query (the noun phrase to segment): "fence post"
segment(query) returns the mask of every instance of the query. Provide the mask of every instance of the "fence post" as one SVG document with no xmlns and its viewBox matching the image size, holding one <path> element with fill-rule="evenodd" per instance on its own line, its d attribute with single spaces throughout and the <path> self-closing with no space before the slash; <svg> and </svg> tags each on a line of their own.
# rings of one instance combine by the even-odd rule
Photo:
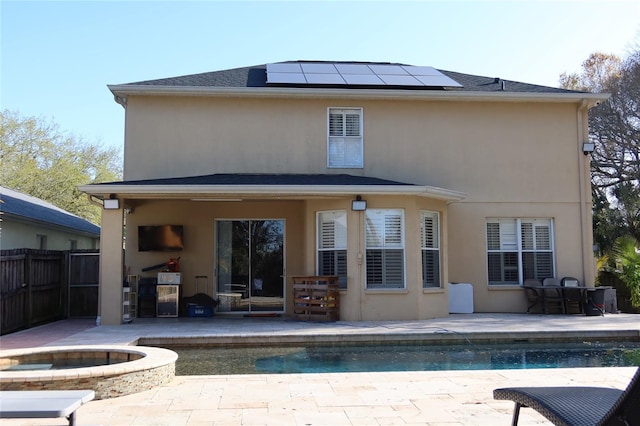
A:
<svg viewBox="0 0 640 426">
<path fill-rule="evenodd" d="M 65 251 L 60 254 L 60 283 L 61 287 L 60 296 L 60 305 L 59 316 L 63 319 L 68 318 L 68 303 L 69 281 L 69 273 L 70 251 Z"/>
<path fill-rule="evenodd" d="M 26 287 L 26 295 L 25 299 L 26 311 L 25 309 L 26 319 L 25 323 L 27 328 L 31 327 L 33 322 L 33 314 L 32 291 L 32 284 L 33 280 L 32 273 L 32 269 L 33 255 L 31 250 L 28 250 L 25 255 L 24 262 L 24 284 Z"/>
</svg>

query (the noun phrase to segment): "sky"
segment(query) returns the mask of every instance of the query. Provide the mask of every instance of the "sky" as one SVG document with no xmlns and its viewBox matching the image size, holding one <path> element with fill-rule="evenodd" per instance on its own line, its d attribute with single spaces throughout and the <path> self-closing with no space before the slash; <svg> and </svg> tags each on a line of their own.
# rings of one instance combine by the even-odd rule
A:
<svg viewBox="0 0 640 426">
<path fill-rule="evenodd" d="M 611 53 L 624 57 L 629 51 L 640 48 L 640 0 L 509 1 L 454 0 L 444 1 L 242 1 L 58 1 L 0 0 L 0 109 L 20 112 L 23 117 L 37 117 L 57 123 L 61 131 L 92 144 L 123 151 L 125 111 L 114 99 L 106 85 L 119 84 L 291 60 L 362 61 L 394 62 L 557 87 L 560 74 L 580 72 L 582 62 L 593 52 Z"/>
</svg>

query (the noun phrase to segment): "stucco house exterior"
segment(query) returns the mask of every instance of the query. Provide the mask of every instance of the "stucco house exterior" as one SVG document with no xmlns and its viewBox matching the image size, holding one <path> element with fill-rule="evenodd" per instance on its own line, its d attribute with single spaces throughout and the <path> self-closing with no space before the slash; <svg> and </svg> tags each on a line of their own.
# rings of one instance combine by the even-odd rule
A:
<svg viewBox="0 0 640 426">
<path fill-rule="evenodd" d="M 99 248 L 100 227 L 84 219 L 70 213 L 38 198 L 4 187 L 0 187 L 0 209 L 2 220 L 0 224 L 0 249 L 17 249 L 22 248 L 48 250 L 78 250 L 95 249 Z"/>
<path fill-rule="evenodd" d="M 220 304 L 219 313 L 240 314 L 259 312 L 292 314 L 292 276 L 339 275 L 341 320 L 415 320 L 449 316 L 450 283 L 471 283 L 474 312 L 526 312 L 522 283 L 528 278 L 573 276 L 590 286 L 594 283 L 589 166 L 587 112 L 607 96 L 415 66 L 383 63 L 298 61 L 262 65 L 164 79 L 108 86 L 117 101 L 125 108 L 124 181 L 81 187 L 94 198 L 118 200 L 117 208 L 103 210 L 101 248 L 101 310 L 103 323 L 120 323 L 122 272 L 151 277 L 143 268 L 180 256 L 182 296 L 197 293 L 195 276 L 207 276 L 212 295 L 240 294 L 241 304 Z M 180 238 L 179 251 L 168 252 L 140 250 L 140 228 L 155 225 L 173 225 Z M 126 221 L 126 247 L 124 261 L 121 254 L 123 217 Z"/>
</svg>

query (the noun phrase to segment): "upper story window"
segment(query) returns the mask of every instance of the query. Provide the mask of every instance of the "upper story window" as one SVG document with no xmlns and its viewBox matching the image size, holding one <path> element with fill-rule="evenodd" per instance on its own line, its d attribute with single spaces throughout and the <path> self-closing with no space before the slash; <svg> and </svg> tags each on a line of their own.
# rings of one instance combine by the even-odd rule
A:
<svg viewBox="0 0 640 426">
<path fill-rule="evenodd" d="M 368 209 L 365 213 L 366 276 L 366 289 L 405 289 L 405 275 L 404 252 L 405 248 L 404 233 L 404 211 L 397 209 Z"/>
<path fill-rule="evenodd" d="M 333 211 L 319 212 L 317 215 L 317 267 L 318 275 L 324 276 L 331 275 L 339 276 L 339 287 L 343 289 L 347 289 L 347 215 L 345 210 Z"/>
<path fill-rule="evenodd" d="M 528 279 L 542 279 L 554 276 L 553 220 L 549 219 L 511 219 L 488 219 L 486 224 L 487 238 L 487 250 L 488 280 L 490 285 L 511 284 L 521 284 Z"/>
<path fill-rule="evenodd" d="M 363 168 L 363 141 L 362 108 L 329 108 L 328 113 L 328 139 L 327 150 L 328 154 L 327 163 L 330 168 Z"/>
</svg>

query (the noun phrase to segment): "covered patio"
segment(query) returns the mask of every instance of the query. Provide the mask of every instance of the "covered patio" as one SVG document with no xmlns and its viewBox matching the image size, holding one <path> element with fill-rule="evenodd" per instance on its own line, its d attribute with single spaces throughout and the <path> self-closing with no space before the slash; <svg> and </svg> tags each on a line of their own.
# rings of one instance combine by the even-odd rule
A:
<svg viewBox="0 0 640 426">
<path fill-rule="evenodd" d="M 194 278 L 206 277 L 207 294 L 223 302 L 217 309 L 236 314 L 269 313 L 291 316 L 293 312 L 293 276 L 339 275 L 334 259 L 329 263 L 334 269 L 328 273 L 319 266 L 319 214 L 341 212 L 344 230 L 340 247 L 332 246 L 332 251 L 343 250 L 345 263 L 340 276 L 341 307 L 340 317 L 349 320 L 398 319 L 446 317 L 447 248 L 446 229 L 447 204 L 465 198 L 462 193 L 447 189 L 370 177 L 341 174 L 217 174 L 212 175 L 105 183 L 80 187 L 93 201 L 104 204 L 102 220 L 100 316 L 103 323 L 112 325 L 122 322 L 122 281 L 128 276 L 152 279 L 155 271 L 145 274 L 148 265 L 160 264 L 169 257 L 180 257 L 181 276 L 180 297 L 193 295 L 203 291 Z M 366 245 L 363 229 L 368 225 L 366 209 L 391 208 L 401 217 L 402 250 L 406 253 L 398 287 L 391 290 L 365 288 L 366 273 L 364 269 Z M 436 238 L 440 241 L 434 267 L 438 274 L 435 286 L 424 291 L 421 273 L 420 214 L 427 210 L 437 218 Z M 141 244 L 140 227 L 170 225 L 180 229 L 179 251 L 168 253 L 148 249 Z M 419 298 L 401 297 L 413 291 L 423 293 Z M 122 228 L 125 232 L 124 253 L 122 257 Z M 113 271 L 123 271 L 122 277 Z"/>
</svg>

